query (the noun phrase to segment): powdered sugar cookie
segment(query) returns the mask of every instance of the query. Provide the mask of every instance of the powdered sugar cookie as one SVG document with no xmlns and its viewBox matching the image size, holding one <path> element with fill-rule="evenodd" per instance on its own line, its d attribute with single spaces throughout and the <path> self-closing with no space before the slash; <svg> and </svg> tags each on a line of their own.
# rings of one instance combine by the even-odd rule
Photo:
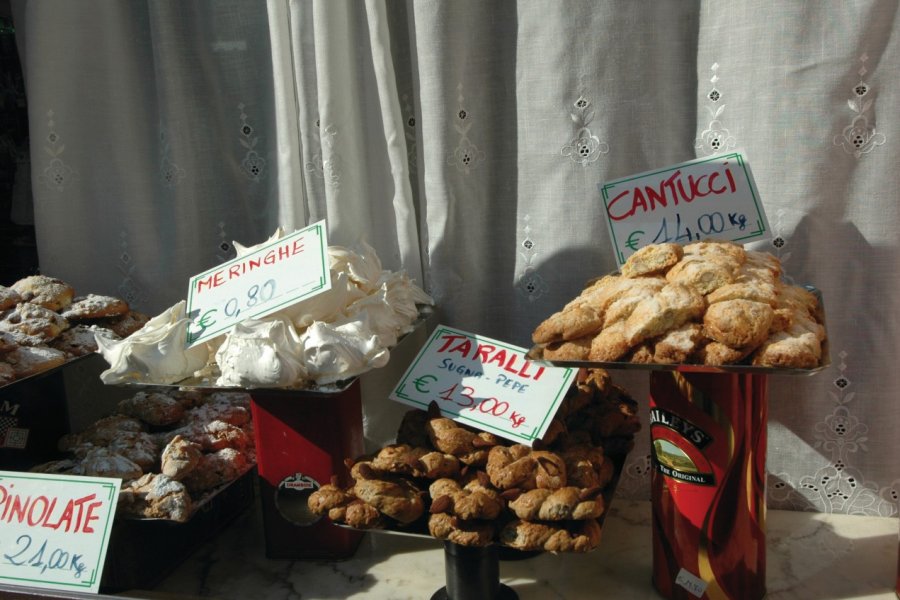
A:
<svg viewBox="0 0 900 600">
<path fill-rule="evenodd" d="M 54 311 L 59 311 L 71 305 L 74 295 L 74 288 L 67 283 L 59 279 L 42 275 L 32 275 L 17 281 L 10 287 L 26 301 L 39 305 Z"/>
<path fill-rule="evenodd" d="M 61 312 L 62 316 L 71 320 L 90 319 L 94 319 L 117 316 L 123 315 L 129 311 L 129 306 L 125 301 L 115 297 L 93 294 L 75 297 L 72 301 L 71 305 Z"/>
<path fill-rule="evenodd" d="M 129 311 L 119 316 L 106 318 L 96 321 L 96 325 L 110 330 L 121 338 L 126 338 L 143 327 L 149 320 L 149 316 L 139 312 L 129 310 Z"/>
<path fill-rule="evenodd" d="M 8 309 L 23 301 L 22 297 L 14 290 L 4 286 L 0 286 L 0 311 Z"/>
<path fill-rule="evenodd" d="M 58 336 L 61 332 L 69 328 L 68 321 L 52 310 L 28 302 L 24 302 L 19 304 L 14 308 L 5 312 L 0 320 L 0 331 L 5 331 L 14 335 L 18 343 L 26 345 L 35 345 L 27 338 L 35 338 L 39 340 L 38 344 L 46 343 Z"/>
<path fill-rule="evenodd" d="M 10 383 L 16 379 L 15 371 L 12 365 L 3 361 L 0 361 L 0 386 Z"/>
<path fill-rule="evenodd" d="M 22 346 L 4 355 L 4 360 L 12 366 L 17 378 L 22 378 L 54 368 L 65 363 L 66 359 L 66 354 L 53 348 L 43 347 Z"/>
<path fill-rule="evenodd" d="M 77 325 L 63 332 L 49 343 L 50 347 L 60 350 L 73 357 L 82 356 L 96 352 L 98 348 L 95 336 L 100 335 L 112 336 L 109 331 L 101 328 L 97 328 L 93 326 Z"/>
</svg>

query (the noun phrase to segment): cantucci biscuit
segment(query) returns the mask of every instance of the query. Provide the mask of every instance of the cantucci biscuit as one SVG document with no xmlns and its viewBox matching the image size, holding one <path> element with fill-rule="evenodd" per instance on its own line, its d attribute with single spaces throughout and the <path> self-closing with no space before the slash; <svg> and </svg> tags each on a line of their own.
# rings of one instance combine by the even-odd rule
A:
<svg viewBox="0 0 900 600">
<path fill-rule="evenodd" d="M 775 313 L 769 304 L 741 299 L 734 299 L 711 304 L 705 314 L 703 320 L 705 334 L 712 339 L 733 348 L 744 348 L 757 346 L 768 337 L 770 327 Z"/>
<path fill-rule="evenodd" d="M 706 304 L 701 294 L 689 287 L 678 283 L 670 283 L 661 289 L 656 295 L 639 303 L 633 312 L 625 322 L 625 337 L 630 346 L 646 339 L 658 336 L 691 320 L 699 318 L 702 314 Z"/>
<path fill-rule="evenodd" d="M 671 268 L 666 274 L 666 279 L 671 283 L 678 283 L 688 287 L 704 295 L 732 282 L 734 278 L 735 267 L 726 262 L 688 257 Z"/>
<path fill-rule="evenodd" d="M 677 263 L 685 253 L 681 245 L 673 243 L 664 243 L 645 246 L 629 256 L 621 270 L 622 275 L 630 278 L 659 273 L 665 271 Z"/>
</svg>

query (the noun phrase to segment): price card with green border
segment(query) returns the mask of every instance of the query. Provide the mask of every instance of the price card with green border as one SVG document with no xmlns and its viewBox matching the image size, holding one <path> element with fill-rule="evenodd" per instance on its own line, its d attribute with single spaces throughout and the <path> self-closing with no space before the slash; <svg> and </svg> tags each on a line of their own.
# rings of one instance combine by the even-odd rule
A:
<svg viewBox="0 0 900 600">
<path fill-rule="evenodd" d="M 391 399 L 425 410 L 432 401 L 436 402 L 442 414 L 454 420 L 529 446 L 544 435 L 576 374 L 576 369 L 537 364 L 524 358 L 528 350 L 492 339 L 441 325 L 437 327 L 390 395 Z"/>
<path fill-rule="evenodd" d="M 0 471 L 0 582 L 17 586 L 98 593 L 121 483 L 120 479 Z"/>
<path fill-rule="evenodd" d="M 683 244 L 710 238 L 746 243 L 771 237 L 768 223 L 747 158 L 741 150 L 692 160 L 667 167 L 633 175 L 599 185 L 606 212 L 606 220 L 617 263 L 621 266 L 638 249 L 651 244 L 673 242 Z"/>
<path fill-rule="evenodd" d="M 191 278 L 187 298 L 187 312 L 192 320 L 186 344 L 192 346 L 224 333 L 234 325 L 247 319 L 263 317 L 305 299 L 328 290 L 331 286 L 330 271 L 327 253 L 327 235 L 324 220 L 285 236 L 274 240 L 249 254 L 241 256 Z"/>
</svg>

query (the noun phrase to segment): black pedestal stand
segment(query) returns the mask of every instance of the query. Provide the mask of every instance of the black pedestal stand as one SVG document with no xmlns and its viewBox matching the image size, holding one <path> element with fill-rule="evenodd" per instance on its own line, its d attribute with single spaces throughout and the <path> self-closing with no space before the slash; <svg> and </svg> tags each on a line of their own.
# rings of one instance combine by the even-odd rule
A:
<svg viewBox="0 0 900 600">
<path fill-rule="evenodd" d="M 432 595 L 431 600 L 517 600 L 518 596 L 513 589 L 500 583 L 498 549 L 495 545 L 484 547 L 467 547 L 444 541 L 444 548 L 446 586 L 440 589 Z"/>
</svg>

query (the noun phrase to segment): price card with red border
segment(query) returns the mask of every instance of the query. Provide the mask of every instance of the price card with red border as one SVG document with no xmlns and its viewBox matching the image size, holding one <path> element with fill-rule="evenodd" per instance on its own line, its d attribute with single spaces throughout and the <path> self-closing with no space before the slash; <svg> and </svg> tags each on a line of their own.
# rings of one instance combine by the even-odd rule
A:
<svg viewBox="0 0 900 600">
<path fill-rule="evenodd" d="M 730 153 L 696 159 L 656 170 L 640 173 L 599 185 L 607 216 L 606 220 L 617 263 L 621 266 L 637 250 L 650 244 L 672 242 L 683 244 L 711 238 L 743 243 L 771 238 L 769 226 L 749 164 L 744 153 L 737 150 Z"/>
<path fill-rule="evenodd" d="M 330 271 L 327 250 L 327 232 L 324 220 L 274 240 L 251 253 L 231 260 L 191 278 L 187 298 L 187 312 L 192 320 L 188 333 L 187 346 L 193 346 L 227 331 L 234 325 L 247 319 L 263 317 L 300 301 L 326 291 L 331 288 Z"/>
<path fill-rule="evenodd" d="M 577 372 L 575 368 L 555 367 L 538 364 L 526 359 L 527 349 L 445 326 L 439 325 L 405 373 L 390 396 L 393 400 L 425 410 L 432 401 L 436 402 L 442 414 L 457 421 L 528 446 L 545 434 Z"/>
<path fill-rule="evenodd" d="M 121 483 L 120 479 L 0 471 L 0 582 L 17 586 L 98 593 Z"/>
</svg>

